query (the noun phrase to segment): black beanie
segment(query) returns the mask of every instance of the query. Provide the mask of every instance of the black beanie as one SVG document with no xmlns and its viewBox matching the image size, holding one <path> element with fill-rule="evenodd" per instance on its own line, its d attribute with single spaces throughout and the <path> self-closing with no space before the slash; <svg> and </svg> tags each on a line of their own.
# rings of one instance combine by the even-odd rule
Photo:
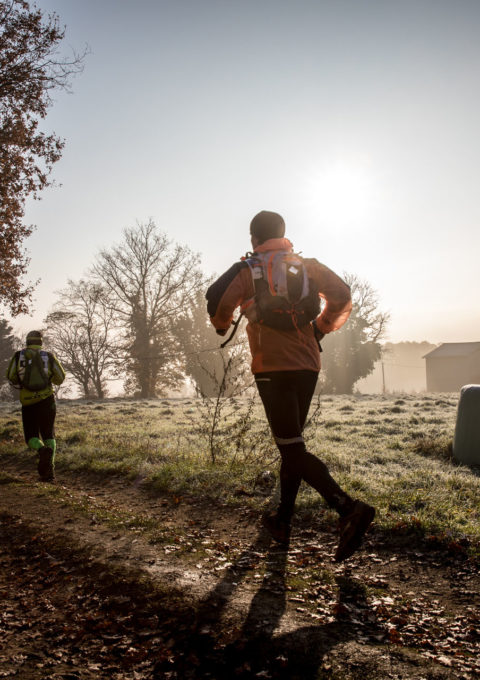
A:
<svg viewBox="0 0 480 680">
<path fill-rule="evenodd" d="M 31 331 L 26 335 L 26 340 L 27 346 L 30 345 L 42 345 L 43 340 L 41 331 Z"/>
<path fill-rule="evenodd" d="M 250 234 L 256 237 L 260 244 L 272 238 L 280 238 L 284 236 L 285 232 L 285 223 L 282 217 L 277 213 L 269 211 L 261 211 L 253 218 L 250 224 Z"/>
</svg>

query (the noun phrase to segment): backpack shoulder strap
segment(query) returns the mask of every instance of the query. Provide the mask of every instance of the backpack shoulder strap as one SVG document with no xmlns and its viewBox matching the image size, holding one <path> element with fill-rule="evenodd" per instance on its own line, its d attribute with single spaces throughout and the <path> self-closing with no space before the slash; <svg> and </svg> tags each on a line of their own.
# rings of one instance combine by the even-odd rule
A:
<svg viewBox="0 0 480 680">
<path fill-rule="evenodd" d="M 260 254 L 255 254 L 256 258 L 249 264 L 255 284 L 259 279 L 263 279 L 267 284 L 270 295 L 275 296 L 288 297 L 287 274 L 288 266 L 303 266 L 303 261 L 301 257 L 295 253 L 291 253 L 284 251 L 275 250 Z M 307 282 L 307 291 L 308 289 L 308 280 Z M 288 260 L 292 260 L 291 264 Z"/>
<path fill-rule="evenodd" d="M 254 253 L 248 257 L 244 259 L 245 264 L 249 267 L 252 278 L 255 285 L 255 281 L 263 277 L 263 263 L 264 259 L 262 255 Z"/>
<path fill-rule="evenodd" d="M 39 356 L 40 356 L 43 362 L 44 369 L 47 375 L 48 376 L 50 368 L 53 364 L 53 355 L 49 352 L 45 350 L 40 350 L 39 352 Z"/>
</svg>

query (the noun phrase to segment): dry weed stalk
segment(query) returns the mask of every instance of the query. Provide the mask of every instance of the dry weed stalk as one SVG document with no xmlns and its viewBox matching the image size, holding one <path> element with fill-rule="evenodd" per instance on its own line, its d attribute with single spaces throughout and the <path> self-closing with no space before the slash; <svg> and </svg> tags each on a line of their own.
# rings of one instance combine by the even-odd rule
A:
<svg viewBox="0 0 480 680">
<path fill-rule="evenodd" d="M 211 462 L 216 463 L 220 455 L 225 455 L 228 451 L 232 463 L 240 457 L 243 463 L 254 461 L 261 464 L 265 470 L 278 460 L 278 453 L 267 421 L 263 413 L 254 384 L 245 360 L 243 345 L 237 345 L 232 348 L 230 354 L 221 352 L 223 369 L 220 375 L 201 366 L 215 387 L 215 395 L 211 396 L 196 390 L 200 401 L 200 423 L 195 430 L 206 438 Z M 311 441 L 315 436 L 321 414 L 321 406 L 320 395 L 317 395 L 313 408 L 305 426 L 306 441 Z M 260 418 L 256 414 L 260 407 L 262 412 Z"/>
<path fill-rule="evenodd" d="M 246 394 L 250 394 L 249 388 L 253 387 L 245 363 L 243 353 L 243 346 L 235 346 L 230 350 L 220 350 L 222 363 L 220 373 L 210 369 L 202 364 L 201 367 L 214 387 L 213 396 L 208 395 L 197 387 L 197 394 L 199 398 L 200 422 L 196 431 L 206 438 L 211 462 L 216 463 L 219 455 L 228 449 L 233 449 L 236 455 L 241 448 L 249 430 L 252 419 L 254 405 L 252 396 L 246 400 L 246 408 L 242 408 L 237 399 Z"/>
</svg>

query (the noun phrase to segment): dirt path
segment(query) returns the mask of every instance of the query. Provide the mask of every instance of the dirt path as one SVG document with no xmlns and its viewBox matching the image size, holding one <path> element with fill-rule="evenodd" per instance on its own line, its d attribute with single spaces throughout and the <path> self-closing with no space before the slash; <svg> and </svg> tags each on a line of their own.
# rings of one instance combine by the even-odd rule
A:
<svg viewBox="0 0 480 680">
<path fill-rule="evenodd" d="M 258 528 L 258 517 L 247 507 L 233 508 L 171 497 L 150 496 L 138 485 L 123 481 L 73 477 L 61 472 L 56 487 L 37 483 L 31 470 L 19 467 L 5 455 L 0 478 L 0 533 L 3 550 L 0 559 L 0 678 L 37 678 L 138 680 L 148 678 L 282 678 L 308 680 L 368 678 L 475 678 L 480 674 L 480 580 L 476 566 L 465 558 L 460 545 L 436 550 L 411 537 L 387 537 L 373 530 L 364 549 L 344 567 L 331 562 L 337 535 L 319 523 L 295 528 L 288 553 L 275 545 Z"/>
</svg>

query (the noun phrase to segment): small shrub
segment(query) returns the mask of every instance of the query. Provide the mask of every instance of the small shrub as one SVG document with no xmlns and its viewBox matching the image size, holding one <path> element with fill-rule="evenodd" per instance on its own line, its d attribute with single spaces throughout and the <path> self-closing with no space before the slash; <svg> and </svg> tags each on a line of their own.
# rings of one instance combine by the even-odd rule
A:
<svg viewBox="0 0 480 680">
<path fill-rule="evenodd" d="M 16 423 L 13 425 L 8 425 L 3 428 L 0 432 L 0 441 L 15 440 L 22 439 L 23 437 L 22 433 L 21 433 L 19 425 Z"/>
<path fill-rule="evenodd" d="M 86 442 L 87 436 L 85 432 L 83 431 L 78 431 L 71 434 L 67 437 L 65 439 L 65 443 L 69 446 Z"/>
<path fill-rule="evenodd" d="M 330 421 L 326 421 L 324 424 L 324 428 L 326 429 L 343 427 L 342 423 L 339 421 L 334 420 Z"/>
<path fill-rule="evenodd" d="M 421 455 L 451 462 L 453 459 L 453 444 L 451 439 L 445 436 L 433 437 L 424 434 L 422 437 L 418 437 L 413 447 L 414 452 Z"/>
<path fill-rule="evenodd" d="M 388 443 L 388 448 L 392 450 L 400 450 L 403 448 L 401 443 L 397 441 L 394 441 L 389 444 Z"/>
</svg>

